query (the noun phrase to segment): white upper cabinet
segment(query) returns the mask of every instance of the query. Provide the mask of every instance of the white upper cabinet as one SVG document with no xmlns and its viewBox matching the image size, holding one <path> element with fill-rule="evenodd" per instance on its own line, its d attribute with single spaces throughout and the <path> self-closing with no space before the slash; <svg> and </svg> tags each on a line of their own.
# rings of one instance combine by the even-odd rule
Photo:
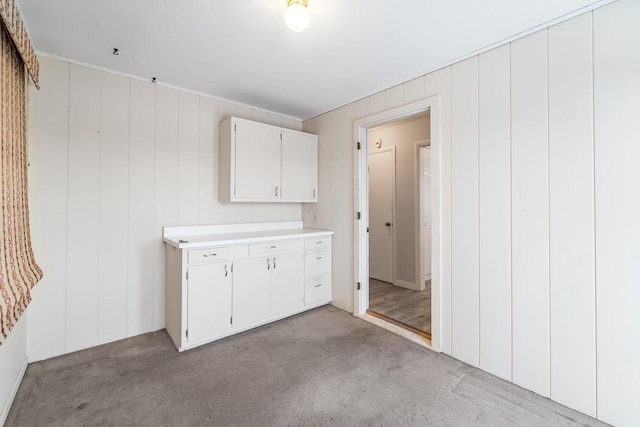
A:
<svg viewBox="0 0 640 427">
<path fill-rule="evenodd" d="M 235 159 L 235 166 L 233 171 L 235 176 L 235 196 L 237 200 L 255 200 L 274 201 L 279 198 L 281 186 L 281 132 L 279 128 L 248 121 L 236 121 L 234 134 L 235 136 L 235 151 L 232 155 Z"/>
<path fill-rule="evenodd" d="M 309 134 L 295 131 L 282 130 L 282 200 L 292 202 L 306 202 L 310 201 L 317 202 L 318 158 L 318 140 L 316 135 Z"/>
<path fill-rule="evenodd" d="M 318 147 L 317 136 L 297 131 L 251 121 L 234 117 L 221 121 L 219 145 L 220 153 L 219 178 L 219 190 L 220 200 L 224 202 L 317 202 L 318 160 Z"/>
</svg>

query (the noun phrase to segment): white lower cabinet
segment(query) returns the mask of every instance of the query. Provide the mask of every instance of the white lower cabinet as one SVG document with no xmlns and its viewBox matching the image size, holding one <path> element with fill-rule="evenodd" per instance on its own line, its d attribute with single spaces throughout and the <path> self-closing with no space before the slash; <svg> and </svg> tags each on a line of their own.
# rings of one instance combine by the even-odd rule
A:
<svg viewBox="0 0 640 427">
<path fill-rule="evenodd" d="M 331 297 L 331 289 L 332 283 L 330 274 L 320 276 L 306 279 L 305 282 L 305 305 L 312 305 Z"/>
<path fill-rule="evenodd" d="M 323 305 L 331 302 L 331 235 L 305 239 L 295 239 L 204 248 L 182 249 L 168 245 L 166 253 L 166 291 L 165 306 L 166 328 L 177 348 L 181 351 L 230 335 Z"/>
<path fill-rule="evenodd" d="M 233 294 L 233 326 L 239 328 L 256 323 L 270 316 L 270 303 L 271 299 L 270 272 L 267 268 L 267 264 L 271 259 L 267 257 L 258 257 L 234 261 Z"/>
<path fill-rule="evenodd" d="M 210 336 L 225 332 L 231 329 L 231 321 L 232 283 L 229 264 L 225 262 L 219 262 L 188 267 L 187 293 L 188 307 L 187 316 L 188 342 L 196 342 Z"/>
<path fill-rule="evenodd" d="M 271 271 L 271 287 L 272 291 L 271 308 L 271 314 L 274 316 L 280 316 L 287 313 L 301 310 L 304 306 L 304 287 L 300 285 L 304 282 L 304 252 L 285 254 L 273 256 L 273 267 Z"/>
</svg>

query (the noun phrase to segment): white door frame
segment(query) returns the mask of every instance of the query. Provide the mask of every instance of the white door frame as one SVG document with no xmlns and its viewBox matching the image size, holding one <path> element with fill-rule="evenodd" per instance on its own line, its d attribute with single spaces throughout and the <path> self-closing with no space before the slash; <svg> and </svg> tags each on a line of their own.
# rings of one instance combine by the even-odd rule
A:
<svg viewBox="0 0 640 427">
<path fill-rule="evenodd" d="M 354 138 L 361 143 L 361 148 L 354 157 L 354 202 L 355 210 L 361 214 L 360 221 L 355 217 L 354 232 L 354 280 L 360 284 L 360 289 L 354 288 L 354 315 L 365 317 L 369 304 L 368 263 L 369 254 L 367 226 L 368 222 L 367 156 L 367 133 L 368 129 L 411 117 L 429 111 L 430 115 L 431 160 L 432 176 L 432 320 L 432 336 L 430 347 L 436 351 L 440 352 L 441 332 L 442 323 L 440 318 L 441 308 L 440 292 L 442 268 L 441 263 L 441 202 L 442 192 L 441 187 L 440 108 L 440 100 L 438 95 L 429 98 L 358 119 L 354 121 Z"/>
<path fill-rule="evenodd" d="M 381 148 L 367 153 L 367 156 L 391 151 L 393 154 L 394 168 L 393 166 L 392 189 L 392 216 L 391 220 L 392 244 L 392 279 L 391 283 L 395 284 L 397 276 L 396 271 L 396 227 L 395 229 L 397 215 L 396 208 L 396 146 Z M 367 188 L 367 208 L 368 206 L 368 195 L 369 190 L 368 185 L 369 181 L 368 178 L 366 182 Z M 367 225 L 368 223 L 368 216 L 367 217 Z M 368 214 L 368 208 L 366 213 Z"/>
<path fill-rule="evenodd" d="M 422 222 L 422 200 L 423 194 L 421 186 L 422 178 L 421 173 L 420 148 L 426 147 L 430 149 L 430 139 L 425 139 L 414 142 L 414 149 L 415 161 L 414 179 L 415 215 L 416 220 L 415 225 L 417 232 L 415 239 L 415 247 L 416 285 L 420 291 L 425 290 L 425 276 L 423 247 L 424 233 L 424 228 Z"/>
</svg>

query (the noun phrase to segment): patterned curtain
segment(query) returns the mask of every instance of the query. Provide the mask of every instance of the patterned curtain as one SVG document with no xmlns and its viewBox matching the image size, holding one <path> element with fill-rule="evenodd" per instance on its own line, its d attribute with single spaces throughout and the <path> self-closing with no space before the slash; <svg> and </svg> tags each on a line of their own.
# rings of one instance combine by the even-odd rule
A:
<svg viewBox="0 0 640 427">
<path fill-rule="evenodd" d="M 31 247 L 27 190 L 26 100 L 26 79 L 25 64 L 4 22 L 0 26 L 0 124 L 1 128 L 0 141 L 0 164 L 1 182 L 0 217 L 2 221 L 0 227 L 0 346 L 23 313 L 31 299 L 30 292 L 33 287 L 42 277 L 42 272 L 35 261 Z"/>
</svg>

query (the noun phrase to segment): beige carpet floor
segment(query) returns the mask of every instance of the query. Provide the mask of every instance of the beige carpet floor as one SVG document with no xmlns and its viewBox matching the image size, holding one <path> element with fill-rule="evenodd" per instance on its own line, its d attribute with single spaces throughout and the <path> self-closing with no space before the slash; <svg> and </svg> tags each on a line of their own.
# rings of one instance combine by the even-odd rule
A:
<svg viewBox="0 0 640 427">
<path fill-rule="evenodd" d="M 602 425 L 593 419 L 451 358 L 422 347 L 333 307 L 327 306 L 208 344 L 179 354 L 164 330 L 100 346 L 29 365 L 6 422 L 7 427 L 56 426 L 426 426 L 561 426 Z"/>
</svg>

